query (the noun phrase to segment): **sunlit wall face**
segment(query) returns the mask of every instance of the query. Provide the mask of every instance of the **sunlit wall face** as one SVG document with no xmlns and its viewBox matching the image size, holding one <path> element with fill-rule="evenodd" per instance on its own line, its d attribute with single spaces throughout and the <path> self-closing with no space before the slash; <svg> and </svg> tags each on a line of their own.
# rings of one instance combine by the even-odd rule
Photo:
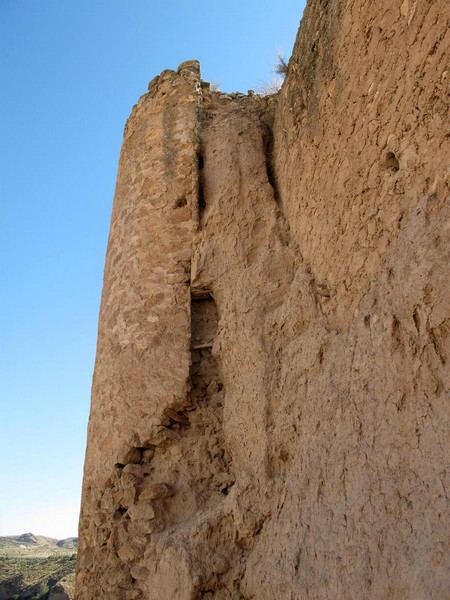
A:
<svg viewBox="0 0 450 600">
<path fill-rule="evenodd" d="M 2 344 L 0 350 L 0 437 L 2 444 L 2 492 L 0 496 L 0 536 L 28 531 L 56 537 L 76 535 L 78 512 L 103 269 L 116 172 L 123 127 L 133 105 L 155 75 L 192 57 L 201 60 L 203 79 L 218 83 L 223 91 L 258 89 L 272 79 L 277 50 L 289 57 L 305 3 L 285 0 L 263 6 L 255 1 L 218 3 L 189 2 L 153 3 L 137 0 L 132 3 L 80 0 L 27 2 L 23 0 L 0 1 L 0 63 L 2 75 L 1 116 L 2 138 L 0 153 L 0 249 L 3 290 L 0 309 Z"/>
</svg>

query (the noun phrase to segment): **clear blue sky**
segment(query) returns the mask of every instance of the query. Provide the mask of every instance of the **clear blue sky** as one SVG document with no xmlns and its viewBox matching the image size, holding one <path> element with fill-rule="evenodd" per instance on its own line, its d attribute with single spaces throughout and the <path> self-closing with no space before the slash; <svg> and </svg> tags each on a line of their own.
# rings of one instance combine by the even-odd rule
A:
<svg viewBox="0 0 450 600">
<path fill-rule="evenodd" d="M 148 82 L 164 68 L 176 68 L 181 61 L 194 58 L 201 60 L 203 79 L 220 83 L 223 91 L 256 89 L 271 79 L 277 48 L 289 58 L 304 5 L 303 0 L 280 0 L 264 3 L 253 0 L 230 0 L 226 2 L 125 0 L 0 0 L 0 124 L 0 252 L 2 289 L 0 311 L 2 338 L 0 362 L 0 439 L 2 460 L 0 486 L 0 536 L 31 532 L 59 538 L 76 535 L 92 373 L 94 364 L 98 313 L 110 214 L 123 127 L 133 105 L 146 90 Z"/>
</svg>

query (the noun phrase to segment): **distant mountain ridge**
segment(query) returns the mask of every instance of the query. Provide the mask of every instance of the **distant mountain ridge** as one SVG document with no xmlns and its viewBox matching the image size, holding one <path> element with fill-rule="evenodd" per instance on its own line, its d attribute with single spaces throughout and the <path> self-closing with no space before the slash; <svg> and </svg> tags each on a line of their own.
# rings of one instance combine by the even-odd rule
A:
<svg viewBox="0 0 450 600">
<path fill-rule="evenodd" d="M 21 549 L 25 550 L 27 549 L 38 548 L 58 551 L 58 549 L 72 550 L 75 552 L 77 548 L 78 541 L 78 537 L 70 537 L 59 540 L 55 538 L 35 534 L 31 533 L 25 533 L 15 536 L 0 536 L 0 552 L 4 553 L 6 550 Z"/>
</svg>

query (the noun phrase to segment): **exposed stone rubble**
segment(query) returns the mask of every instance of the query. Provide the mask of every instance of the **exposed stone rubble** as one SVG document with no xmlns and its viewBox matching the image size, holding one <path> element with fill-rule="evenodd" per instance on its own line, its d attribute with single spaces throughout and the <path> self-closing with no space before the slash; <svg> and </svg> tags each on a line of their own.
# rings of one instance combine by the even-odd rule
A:
<svg viewBox="0 0 450 600">
<path fill-rule="evenodd" d="M 346 598 L 444 598 L 449 586 L 448 541 L 449 370 L 450 282 L 448 89 L 449 9 L 444 1 L 429 3 L 347 2 L 317 0 L 308 4 L 280 97 L 215 93 L 201 80 L 198 62 L 190 61 L 155 78 L 134 109 L 125 129 L 106 262 L 80 522 L 76 600 L 312 599 Z"/>
</svg>

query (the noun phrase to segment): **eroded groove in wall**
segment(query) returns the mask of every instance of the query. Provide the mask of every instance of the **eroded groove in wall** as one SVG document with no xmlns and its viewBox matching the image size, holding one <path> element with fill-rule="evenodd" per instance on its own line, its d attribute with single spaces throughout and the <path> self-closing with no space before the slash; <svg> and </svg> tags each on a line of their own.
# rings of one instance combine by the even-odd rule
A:
<svg viewBox="0 0 450 600">
<path fill-rule="evenodd" d="M 210 292 L 206 290 L 192 291 L 191 302 L 191 369 L 190 376 L 191 380 L 190 405 L 195 415 L 194 419 L 197 427 L 203 429 L 208 437 L 208 448 L 209 472 L 205 478 L 201 477 L 197 484 L 198 495 L 197 500 L 199 506 L 214 493 L 227 495 L 229 486 L 233 484 L 229 474 L 229 461 L 224 448 L 222 431 L 223 405 L 225 393 L 219 372 L 217 360 L 212 351 L 215 336 L 217 332 L 218 318 L 217 306 Z"/>
<path fill-rule="evenodd" d="M 273 132 L 271 124 L 263 123 L 263 135 L 264 149 L 266 161 L 266 165 L 267 177 L 270 184 L 273 190 L 275 202 L 280 206 L 281 202 L 279 188 L 276 180 L 273 161 L 273 155 L 274 141 Z"/>
<path fill-rule="evenodd" d="M 205 185 L 203 169 L 204 169 L 204 157 L 201 148 L 197 153 L 198 182 L 198 193 L 197 197 L 198 203 L 198 217 L 199 225 L 201 226 L 204 211 L 206 207 L 205 194 Z"/>
<path fill-rule="evenodd" d="M 284 211 L 282 199 L 279 186 L 276 177 L 274 161 L 274 146 L 273 123 L 273 113 L 266 111 L 260 114 L 261 125 L 262 129 L 262 139 L 264 147 L 265 163 L 267 179 L 273 191 L 273 198 L 276 204 L 276 210 L 279 233 L 283 245 L 288 246 L 291 240 L 289 224 Z"/>
</svg>

